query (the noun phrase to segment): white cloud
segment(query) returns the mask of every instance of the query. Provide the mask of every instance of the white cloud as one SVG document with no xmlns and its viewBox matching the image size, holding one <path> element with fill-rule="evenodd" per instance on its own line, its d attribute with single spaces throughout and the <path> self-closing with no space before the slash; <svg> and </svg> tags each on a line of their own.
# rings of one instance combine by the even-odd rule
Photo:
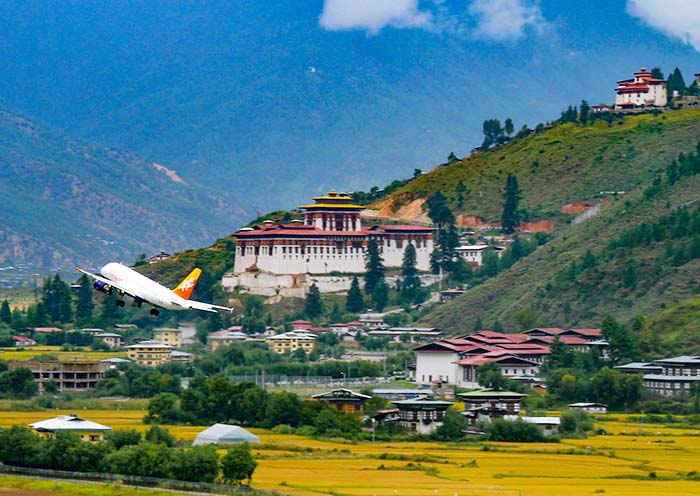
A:
<svg viewBox="0 0 700 496">
<path fill-rule="evenodd" d="M 541 31 L 548 25 L 542 15 L 538 1 L 516 0 L 474 0 L 469 8 L 469 12 L 476 17 L 477 24 L 473 34 L 478 37 L 499 41 L 517 40 L 525 35 L 525 29 L 529 27 Z"/>
<path fill-rule="evenodd" d="M 364 30 L 371 35 L 377 35 L 382 28 L 389 26 L 400 28 L 417 28 L 432 29 L 433 17 L 430 11 L 419 9 L 419 0 L 325 0 L 323 10 L 319 20 L 320 27 L 330 31 L 351 30 Z"/>
<path fill-rule="evenodd" d="M 695 49 L 700 51 L 700 3 L 696 0 L 627 0 L 626 11 L 632 16 L 640 19 L 650 26 L 669 36 L 677 38 L 688 44 L 692 45 Z"/>
</svg>

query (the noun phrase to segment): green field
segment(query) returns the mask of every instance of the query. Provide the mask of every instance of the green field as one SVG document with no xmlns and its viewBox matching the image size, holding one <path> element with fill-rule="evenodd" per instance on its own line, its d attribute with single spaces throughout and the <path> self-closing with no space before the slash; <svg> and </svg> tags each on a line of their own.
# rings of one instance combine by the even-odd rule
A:
<svg viewBox="0 0 700 496">
<path fill-rule="evenodd" d="M 688 495 L 700 493 L 700 480 L 694 471 L 700 469 L 700 430 L 667 427 L 659 424 L 637 424 L 622 416 L 608 416 L 599 417 L 596 427 L 603 427 L 609 434 L 555 443 L 458 443 L 450 444 L 429 442 L 351 443 L 344 441 L 318 440 L 251 428 L 263 441 L 252 448 L 259 464 L 253 479 L 253 487 L 289 494 L 315 496 L 325 495 L 370 496 L 478 495 L 539 496 L 604 494 L 613 495 Z M 140 421 L 144 411 L 103 411 L 85 410 L 80 413 L 85 418 L 119 428 L 147 429 Z M 4 427 L 16 423 L 27 423 L 61 413 L 62 412 L 0 412 L 0 426 Z M 191 441 L 205 426 L 175 426 L 170 429 L 181 440 Z M 6 478 L 9 487 L 17 487 L 15 478 Z M 68 491 L 63 482 L 59 491 Z M 74 494 L 104 494 L 78 492 Z"/>
</svg>

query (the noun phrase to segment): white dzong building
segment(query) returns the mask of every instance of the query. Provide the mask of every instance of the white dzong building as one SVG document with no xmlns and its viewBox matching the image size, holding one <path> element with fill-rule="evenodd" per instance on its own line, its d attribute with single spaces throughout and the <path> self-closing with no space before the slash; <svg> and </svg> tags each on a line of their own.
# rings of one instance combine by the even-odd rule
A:
<svg viewBox="0 0 700 496">
<path fill-rule="evenodd" d="M 634 74 L 634 78 L 620 81 L 617 84 L 615 106 L 615 110 L 626 109 L 632 109 L 640 107 L 661 107 L 666 105 L 668 100 L 666 80 L 653 78 L 651 72 L 647 71 L 645 67 Z"/>
<path fill-rule="evenodd" d="M 314 198 L 314 203 L 300 207 L 304 212 L 303 219 L 284 224 L 266 221 L 261 225 L 243 228 L 232 234 L 236 240 L 235 262 L 233 272 L 225 275 L 222 280 L 223 289 L 230 291 L 237 287 L 254 294 L 291 296 L 302 296 L 313 281 L 324 291 L 336 291 L 348 289 L 350 278 L 342 275 L 365 273 L 365 253 L 370 239 L 376 240 L 385 268 L 400 268 L 402 263 L 404 252 L 409 243 L 416 248 L 417 270 L 430 271 L 430 256 L 433 250 L 433 228 L 413 225 L 378 225 L 366 227 L 361 224 L 360 212 L 365 208 L 354 203 L 350 195 L 331 191 L 326 195 Z"/>
</svg>

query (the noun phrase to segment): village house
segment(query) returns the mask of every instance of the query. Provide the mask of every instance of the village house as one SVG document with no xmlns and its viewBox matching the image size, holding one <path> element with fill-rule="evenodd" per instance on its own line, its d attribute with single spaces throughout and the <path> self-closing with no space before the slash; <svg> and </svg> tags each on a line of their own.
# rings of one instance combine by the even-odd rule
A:
<svg viewBox="0 0 700 496">
<path fill-rule="evenodd" d="M 615 110 L 627 110 L 642 107 L 662 107 L 666 105 L 668 101 L 667 89 L 665 80 L 653 78 L 652 73 L 643 68 L 638 72 L 634 73 L 634 77 L 630 79 L 619 81 L 615 90 L 616 94 L 615 105 Z"/>
<path fill-rule="evenodd" d="M 149 264 L 153 264 L 162 261 L 171 259 L 173 255 L 162 250 L 160 252 L 148 258 L 147 261 Z"/>
<path fill-rule="evenodd" d="M 483 264 L 484 255 L 488 250 L 492 250 L 500 258 L 505 250 L 503 246 L 490 245 L 484 244 L 480 244 L 476 245 L 464 245 L 454 248 L 458 255 L 462 257 L 465 261 L 480 268 Z"/>
<path fill-rule="evenodd" d="M 371 337 L 380 338 L 388 338 L 394 342 L 399 342 L 403 341 L 408 342 L 424 341 L 437 338 L 442 335 L 442 331 L 440 329 L 432 327 L 392 327 L 387 329 L 377 329 L 369 331 L 366 334 Z"/>
<path fill-rule="evenodd" d="M 603 414 L 607 413 L 607 405 L 601 403 L 581 402 L 576 403 L 572 403 L 567 405 L 570 410 L 575 410 L 584 411 L 588 413 L 595 414 Z"/>
<path fill-rule="evenodd" d="M 312 398 L 316 400 L 328 403 L 338 410 L 345 413 L 362 414 L 364 411 L 364 404 L 371 396 L 364 395 L 345 388 L 334 389 L 334 390 L 313 395 Z"/>
<path fill-rule="evenodd" d="M 517 417 L 509 418 L 508 420 L 516 421 L 519 418 L 523 421 L 537 426 L 545 436 L 553 436 L 558 434 L 558 430 L 561 423 L 560 417 L 546 416 L 535 417 L 531 416 L 522 416 L 524 417 Z"/>
<path fill-rule="evenodd" d="M 142 365 L 155 366 L 170 362 L 171 358 L 172 346 L 163 344 L 155 341 L 142 341 L 142 342 L 132 345 L 126 347 L 128 358 Z"/>
<path fill-rule="evenodd" d="M 11 338 L 14 340 L 15 346 L 20 347 L 33 346 L 37 344 L 35 340 L 31 338 L 29 338 L 25 336 L 16 335 Z"/>
<path fill-rule="evenodd" d="M 95 443 L 104 441 L 105 433 L 111 431 L 111 428 L 98 423 L 81 419 L 75 414 L 69 415 L 62 415 L 51 419 L 35 422 L 28 425 L 35 431 L 40 438 L 47 439 L 52 438 L 56 432 L 63 431 L 73 432 L 79 436 L 82 441 Z"/>
<path fill-rule="evenodd" d="M 453 404 L 446 401 L 417 398 L 417 399 L 397 400 L 392 402 L 398 409 L 398 421 L 400 425 L 409 431 L 421 434 L 431 434 L 442 425 L 446 409 Z"/>
<path fill-rule="evenodd" d="M 154 329 L 154 341 L 164 345 L 168 345 L 179 349 L 182 345 L 182 334 L 180 329 L 170 328 L 163 327 Z"/>
<path fill-rule="evenodd" d="M 67 359 L 62 360 L 38 361 L 10 361 L 9 366 L 10 371 L 25 367 L 31 371 L 39 388 L 39 392 L 45 392 L 47 383 L 54 383 L 60 392 L 81 392 L 95 389 L 100 380 L 104 379 L 104 373 L 110 366 L 100 361 L 76 358 L 71 360 Z"/>
<path fill-rule="evenodd" d="M 369 241 L 375 240 L 387 268 L 401 268 L 404 250 L 411 243 L 416 249 L 417 270 L 429 272 L 430 268 L 430 255 L 433 250 L 433 228 L 413 225 L 379 225 L 368 227 L 362 226 L 360 214 L 364 207 L 354 203 L 350 195 L 332 191 L 325 195 L 314 198 L 314 203 L 299 207 L 304 211 L 304 218 L 285 224 L 266 221 L 261 225 L 239 229 L 233 236 L 236 240 L 236 250 L 233 272 L 225 275 L 222 280 L 222 286 L 226 292 L 238 288 L 253 294 L 303 297 L 314 282 L 321 292 L 343 291 L 349 289 L 352 279 L 348 274 L 365 273 L 365 255 Z"/>
<path fill-rule="evenodd" d="M 108 346 L 112 348 L 119 348 L 122 344 L 122 336 L 116 333 L 102 332 L 95 335 L 95 337 L 104 343 Z"/>
<path fill-rule="evenodd" d="M 623 372 L 634 373 L 647 372 L 643 377 L 643 386 L 651 392 L 665 397 L 690 395 L 692 384 L 700 384 L 700 356 L 680 356 L 656 360 L 650 364 L 637 362 L 614 368 Z"/>
<path fill-rule="evenodd" d="M 238 330 L 225 329 L 225 330 L 218 331 L 211 333 L 207 336 L 207 346 L 210 351 L 214 351 L 223 346 L 227 346 L 234 343 L 240 342 L 244 342 L 250 339 L 250 336 Z M 232 327 L 240 328 L 240 326 L 234 326 Z"/>
<path fill-rule="evenodd" d="M 316 336 L 312 333 L 301 330 L 297 331 L 293 331 L 269 337 L 265 340 L 270 350 L 276 353 L 292 353 L 298 349 L 302 349 L 308 353 L 314 349 L 315 345 Z"/>
<path fill-rule="evenodd" d="M 522 402 L 525 394 L 507 391 L 476 390 L 464 393 L 459 393 L 458 396 L 464 403 L 464 412 L 461 414 L 466 418 L 469 425 L 475 425 L 484 421 L 489 421 L 509 415 L 519 415 L 522 408 Z"/>
</svg>

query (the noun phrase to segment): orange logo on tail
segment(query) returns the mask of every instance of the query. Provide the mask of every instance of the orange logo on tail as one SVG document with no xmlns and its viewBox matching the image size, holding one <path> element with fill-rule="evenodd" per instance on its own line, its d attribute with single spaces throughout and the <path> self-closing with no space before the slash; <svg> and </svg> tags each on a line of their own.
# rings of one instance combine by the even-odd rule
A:
<svg viewBox="0 0 700 496">
<path fill-rule="evenodd" d="M 185 299 L 189 299 L 197 283 L 198 279 L 202 272 L 200 268 L 196 268 L 172 291 L 177 295 Z"/>
</svg>

